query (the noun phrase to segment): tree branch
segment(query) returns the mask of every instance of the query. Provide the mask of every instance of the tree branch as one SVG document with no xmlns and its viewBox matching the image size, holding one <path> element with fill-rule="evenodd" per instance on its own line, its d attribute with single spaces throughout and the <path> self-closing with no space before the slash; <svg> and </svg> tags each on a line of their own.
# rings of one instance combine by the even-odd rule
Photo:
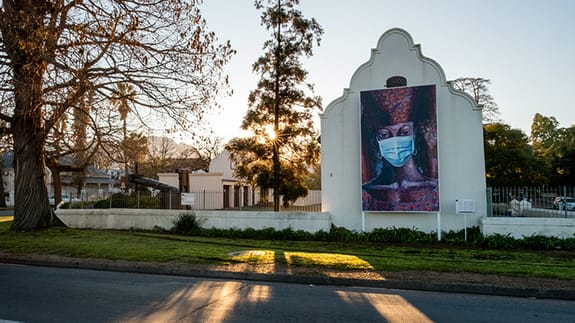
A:
<svg viewBox="0 0 575 323">
<path fill-rule="evenodd" d="M 0 120 L 6 121 L 7 122 L 11 122 L 13 121 L 13 117 L 10 116 L 3 113 L 0 113 Z"/>
</svg>

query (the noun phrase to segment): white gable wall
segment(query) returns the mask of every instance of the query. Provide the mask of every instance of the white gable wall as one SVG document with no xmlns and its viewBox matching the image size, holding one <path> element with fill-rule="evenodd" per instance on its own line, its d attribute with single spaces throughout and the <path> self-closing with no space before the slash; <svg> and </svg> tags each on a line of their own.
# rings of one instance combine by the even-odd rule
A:
<svg viewBox="0 0 575 323">
<path fill-rule="evenodd" d="M 415 228 L 428 232 L 437 230 L 437 213 L 406 213 L 368 212 L 362 215 L 361 201 L 360 150 L 360 102 L 359 95 L 361 91 L 385 88 L 386 80 L 393 76 L 404 76 L 407 80 L 407 86 L 414 86 L 435 84 L 437 93 L 439 180 L 440 190 L 440 216 L 441 230 L 458 230 L 463 228 L 463 216 L 455 214 L 455 200 L 460 199 L 471 199 L 475 201 L 476 214 L 467 216 L 467 222 L 469 226 L 479 225 L 479 218 L 486 214 L 486 192 L 481 111 L 476 106 L 472 98 L 467 95 L 452 89 L 447 83 L 441 67 L 431 59 L 422 56 L 419 45 L 414 45 L 411 35 L 400 29 L 392 29 L 382 35 L 378 42 L 377 48 L 372 50 L 371 59 L 359 67 L 353 75 L 348 89 L 345 89 L 343 95 L 329 104 L 321 117 L 322 181 L 322 211 L 331 213 L 335 225 L 351 229 L 368 231 L 381 227 L 400 227 Z"/>
<path fill-rule="evenodd" d="M 178 173 L 158 173 L 159 182 L 178 188 L 180 187 L 179 181 L 179 177 Z"/>
<path fill-rule="evenodd" d="M 210 173 L 222 173 L 223 179 L 230 180 L 236 180 L 233 174 L 233 167 L 229 152 L 225 150 L 219 154 L 211 160 L 209 170 Z"/>
<path fill-rule="evenodd" d="M 205 191 L 214 192 L 218 192 L 222 191 L 223 187 L 223 173 L 207 173 L 193 174 L 189 174 L 190 192 L 198 192 Z"/>
</svg>

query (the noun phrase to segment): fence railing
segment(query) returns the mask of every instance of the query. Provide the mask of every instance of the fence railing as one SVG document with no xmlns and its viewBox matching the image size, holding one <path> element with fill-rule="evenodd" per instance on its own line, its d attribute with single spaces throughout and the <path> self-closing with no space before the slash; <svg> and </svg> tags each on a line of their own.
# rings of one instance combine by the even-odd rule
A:
<svg viewBox="0 0 575 323">
<path fill-rule="evenodd" d="M 262 195 L 258 190 L 233 190 L 209 191 L 205 190 L 186 193 L 163 192 L 153 195 L 146 192 L 137 192 L 130 194 L 117 193 L 99 200 L 66 203 L 60 207 L 67 208 L 128 208 L 161 209 L 204 210 L 269 211 L 273 211 L 273 191 Z M 555 187 L 545 186 L 543 187 L 487 187 L 487 216 L 494 217 L 516 216 L 521 217 L 552 217 L 575 218 L 575 186 L 567 186 Z M 286 206 L 280 204 L 280 211 L 287 212 L 321 212 L 321 191 L 309 191 L 307 196 L 299 199 Z"/>
<path fill-rule="evenodd" d="M 151 194 L 139 191 L 130 194 L 118 193 L 114 194 L 102 199 L 90 201 L 85 200 L 77 202 L 65 203 L 59 207 L 63 208 L 96 208 L 100 209 L 109 208 L 126 208 L 159 209 L 204 210 L 268 211 L 273 211 L 273 193 L 269 194 L 263 195 L 256 191 L 254 192 L 246 190 L 216 191 L 211 191 L 204 190 L 184 193 L 166 192 L 160 192 L 156 194 Z M 321 191 L 309 191 L 307 196 L 298 199 L 294 202 L 287 205 L 280 205 L 280 211 L 287 212 L 321 212 Z"/>
<path fill-rule="evenodd" d="M 487 216 L 499 217 L 504 216 L 539 217 L 575 217 L 575 186 L 564 186 L 556 187 L 544 186 L 542 187 L 489 187 L 487 190 Z"/>
</svg>

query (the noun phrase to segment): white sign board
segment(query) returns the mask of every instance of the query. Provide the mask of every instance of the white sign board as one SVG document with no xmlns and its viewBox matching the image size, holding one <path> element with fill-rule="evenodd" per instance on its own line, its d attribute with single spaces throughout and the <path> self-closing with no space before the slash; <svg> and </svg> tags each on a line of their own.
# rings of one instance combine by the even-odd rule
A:
<svg viewBox="0 0 575 323">
<path fill-rule="evenodd" d="M 181 205 L 185 205 L 194 206 L 195 202 L 195 194 L 193 193 L 181 193 Z"/>
<path fill-rule="evenodd" d="M 471 214 L 475 213 L 475 202 L 474 200 L 466 199 L 458 199 L 460 200 L 456 200 L 456 214 Z"/>
</svg>

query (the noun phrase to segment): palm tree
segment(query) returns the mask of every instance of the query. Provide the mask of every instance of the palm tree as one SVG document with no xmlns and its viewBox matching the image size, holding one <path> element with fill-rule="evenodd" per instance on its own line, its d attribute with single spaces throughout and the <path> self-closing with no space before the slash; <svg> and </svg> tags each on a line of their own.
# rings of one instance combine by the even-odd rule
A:
<svg viewBox="0 0 575 323">
<path fill-rule="evenodd" d="M 113 104 L 118 107 L 118 111 L 121 119 L 123 123 L 123 139 L 122 141 L 124 144 L 120 146 L 123 147 L 122 152 L 122 161 L 124 165 L 124 180 L 125 187 L 127 187 L 128 181 L 128 154 L 126 150 L 127 130 L 127 117 L 131 110 L 129 102 L 135 101 L 136 93 L 132 85 L 127 83 L 118 83 L 116 92 L 112 100 Z"/>
</svg>

